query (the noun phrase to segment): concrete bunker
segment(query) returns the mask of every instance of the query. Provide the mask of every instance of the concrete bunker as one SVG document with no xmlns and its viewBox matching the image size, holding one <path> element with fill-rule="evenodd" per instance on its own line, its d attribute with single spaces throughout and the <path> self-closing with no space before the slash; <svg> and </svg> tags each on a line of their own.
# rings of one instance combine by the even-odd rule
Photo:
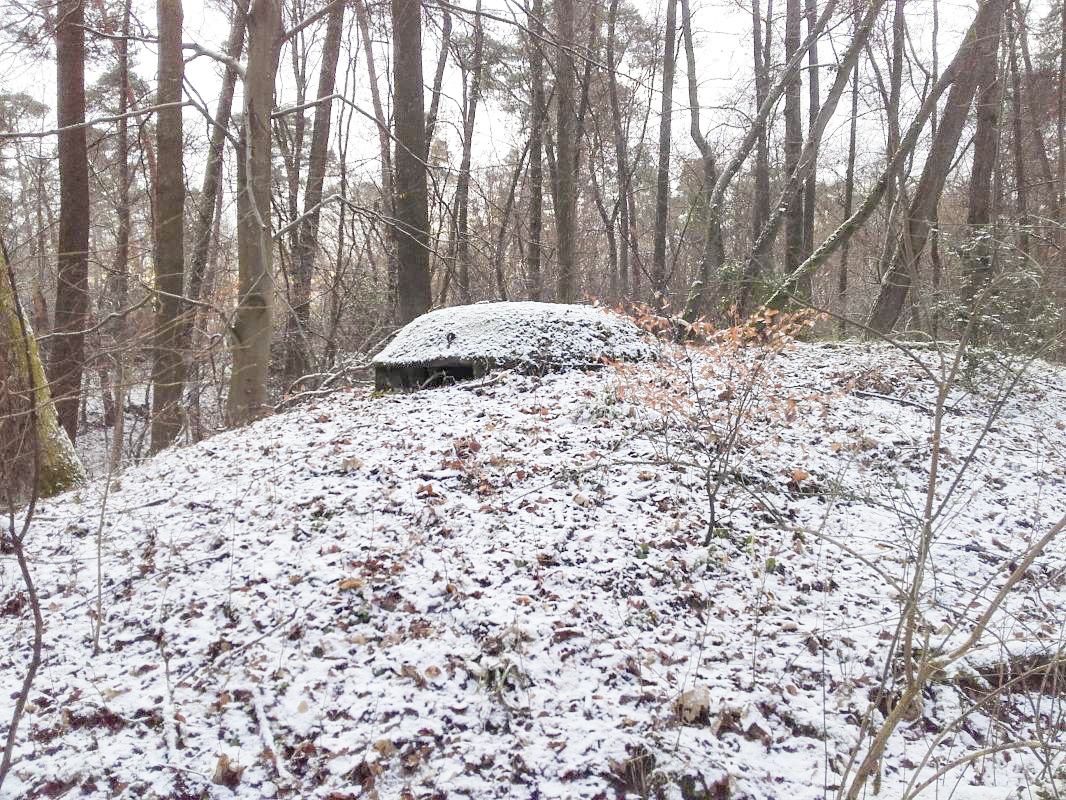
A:
<svg viewBox="0 0 1066 800">
<path fill-rule="evenodd" d="M 453 307 L 430 312 L 403 327 L 389 345 L 373 359 L 377 389 L 413 390 L 478 378 L 496 369 L 512 368 L 543 370 L 595 367 L 613 359 L 633 361 L 655 358 L 656 351 L 652 341 L 628 317 L 594 306 L 531 302 L 496 302 Z"/>
</svg>

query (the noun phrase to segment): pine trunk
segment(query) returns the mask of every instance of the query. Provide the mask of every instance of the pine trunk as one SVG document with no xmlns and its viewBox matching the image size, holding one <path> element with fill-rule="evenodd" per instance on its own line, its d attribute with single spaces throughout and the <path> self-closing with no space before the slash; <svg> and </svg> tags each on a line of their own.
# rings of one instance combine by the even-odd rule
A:
<svg viewBox="0 0 1066 800">
<path fill-rule="evenodd" d="M 54 331 L 57 336 L 51 350 L 50 375 L 52 379 L 52 391 L 60 421 L 71 441 L 76 440 L 81 386 L 85 358 L 83 330 L 87 327 L 88 294 L 89 199 L 86 127 L 70 127 L 85 122 L 85 73 L 84 0 L 61 0 L 58 9 L 57 42 L 57 120 L 60 128 L 67 128 L 58 135 L 58 162 L 60 178 L 60 198 L 57 284 L 54 311 Z"/>
<path fill-rule="evenodd" d="M 174 106 L 159 111 L 156 129 L 157 161 L 156 199 L 154 224 L 157 310 L 153 345 L 151 451 L 157 452 L 175 441 L 182 425 L 182 397 L 185 380 L 185 344 L 182 340 L 184 304 L 184 201 L 185 197 L 183 163 L 182 107 Z M 180 0 L 157 0 L 157 15 L 159 30 L 157 104 L 179 103 L 182 97 L 183 67 L 181 46 L 183 14 Z"/>
</svg>

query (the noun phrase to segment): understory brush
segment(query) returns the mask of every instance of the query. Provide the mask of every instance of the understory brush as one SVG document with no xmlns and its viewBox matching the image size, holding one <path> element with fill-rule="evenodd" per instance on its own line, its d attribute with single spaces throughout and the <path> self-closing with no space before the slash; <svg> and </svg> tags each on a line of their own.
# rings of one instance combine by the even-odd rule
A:
<svg viewBox="0 0 1066 800">
<path fill-rule="evenodd" d="M 1062 797 L 1066 747 L 1060 739 L 1066 712 L 1066 627 L 1062 622 L 1063 571 L 1058 554 L 1066 517 L 1051 485 L 1037 487 L 1024 513 L 1001 514 L 999 539 L 991 529 L 995 506 L 984 507 L 983 489 L 1007 485 L 997 473 L 1015 454 L 996 438 L 1006 411 L 1029 391 L 1029 374 L 1037 359 L 968 346 L 967 337 L 951 345 L 850 345 L 894 354 L 899 374 L 873 378 L 860 370 L 828 381 L 790 384 L 781 367 L 798 345 L 796 339 L 820 318 L 811 311 L 788 315 L 765 309 L 743 325 L 723 331 L 695 331 L 703 342 L 669 346 L 656 373 L 623 368 L 617 392 L 643 412 L 642 425 L 658 462 L 698 476 L 703 486 L 708 561 L 729 562 L 749 582 L 751 681 L 756 683 L 761 639 L 771 632 L 761 610 L 774 595 L 767 583 L 789 545 L 821 548 L 879 583 L 895 609 L 866 658 L 867 698 L 848 718 L 850 729 L 843 758 L 831 759 L 825 742 L 824 792 L 848 800 L 882 791 L 885 753 L 905 751 L 906 774 L 892 774 L 899 797 L 909 799 L 948 780 L 993 783 L 997 766 L 1022 753 L 1036 766 L 1028 775 L 1033 796 Z M 822 431 L 831 442 L 816 466 L 780 461 L 776 445 L 797 421 Z M 850 642 L 842 630 L 829 630 L 813 644 L 823 658 L 822 742 L 831 737 L 829 638 Z M 893 412 L 909 425 L 874 436 L 864 433 L 864 403 Z M 851 444 L 838 441 L 843 425 L 836 410 L 846 403 L 856 417 L 846 422 Z M 876 538 L 866 530 L 873 520 L 889 518 Z M 680 687 L 681 706 L 699 687 Z"/>
</svg>

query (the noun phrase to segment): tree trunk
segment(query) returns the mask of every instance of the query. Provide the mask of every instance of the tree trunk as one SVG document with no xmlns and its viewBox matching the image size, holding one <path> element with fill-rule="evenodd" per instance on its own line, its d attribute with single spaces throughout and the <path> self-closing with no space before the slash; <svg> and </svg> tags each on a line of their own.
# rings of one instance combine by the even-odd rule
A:
<svg viewBox="0 0 1066 800">
<path fill-rule="evenodd" d="M 820 90 L 817 39 L 808 52 L 809 65 L 808 84 L 809 89 L 808 138 L 815 143 L 813 158 L 806 180 L 803 201 L 803 218 L 802 259 L 805 260 L 813 250 L 815 227 L 818 141 L 821 137 L 815 135 L 815 131 L 820 103 Z M 809 305 L 813 299 L 812 274 L 806 273 L 798 284 L 798 295 Z M 805 0 L 805 16 L 808 33 L 815 27 L 817 18 L 817 0 Z"/>
<path fill-rule="evenodd" d="M 591 157 L 589 163 L 589 172 L 594 201 L 603 223 L 608 247 L 608 273 L 609 297 L 612 302 L 617 302 L 618 292 L 618 279 L 617 275 L 618 261 L 618 254 L 617 239 L 615 233 L 615 219 L 607 210 L 602 190 Z"/>
<path fill-rule="evenodd" d="M 700 259 L 699 273 L 694 286 L 698 287 L 698 291 L 691 291 L 683 314 L 686 320 L 693 322 L 708 313 L 707 289 L 713 277 L 717 276 L 724 262 L 724 250 L 719 217 L 711 212 L 708 202 L 717 178 L 717 171 L 713 152 L 702 132 L 697 85 L 695 54 L 691 26 L 690 0 L 681 0 L 682 28 L 687 67 L 688 103 L 690 111 L 690 135 L 700 152 L 703 171 L 703 185 L 700 191 L 704 198 L 705 228 L 703 235 L 703 252 Z"/>
<path fill-rule="evenodd" d="M 463 136 L 462 155 L 456 190 L 457 210 L 457 252 L 459 293 L 463 303 L 470 303 L 472 299 L 470 281 L 469 198 L 472 145 L 476 115 L 481 90 L 483 47 L 484 36 L 481 15 L 482 0 L 477 0 L 475 8 L 473 53 L 469 84 L 463 118 Z"/>
<path fill-rule="evenodd" d="M 52 390 L 59 419 L 71 441 L 77 438 L 78 412 L 84 363 L 84 333 L 88 302 L 89 195 L 86 131 L 83 126 L 62 131 L 58 137 L 58 161 L 60 177 L 60 201 L 57 287 L 54 308 L 54 331 L 57 337 L 52 347 L 50 370 Z M 56 33 L 57 55 L 57 121 L 60 129 L 85 122 L 85 87 L 84 0 L 60 0 Z"/>
<path fill-rule="evenodd" d="M 1057 237 L 1060 272 L 1059 277 L 1060 286 L 1066 283 L 1066 2 L 1060 2 L 1059 68 L 1057 94 L 1057 124 L 1056 128 L 1058 161 L 1057 202 Z M 1060 296 L 1064 290 L 1060 289 Z"/>
<path fill-rule="evenodd" d="M 677 0 L 667 0 L 663 55 L 663 78 L 660 119 L 655 222 L 652 275 L 652 302 L 661 311 L 667 306 L 667 291 L 666 236 L 669 216 L 671 127 L 672 113 L 672 96 L 675 68 L 676 10 Z"/>
<path fill-rule="evenodd" d="M 429 227 L 426 176 L 426 151 L 421 38 L 421 7 L 418 0 L 392 0 L 394 92 L 394 108 L 396 143 L 395 158 L 395 234 L 397 259 L 398 323 L 405 324 L 428 310 L 431 303 L 429 260 Z"/>
<path fill-rule="evenodd" d="M 996 58 L 999 26 L 1008 0 L 987 0 L 980 5 L 974 26 L 962 45 L 966 52 L 965 64 L 959 71 L 949 93 L 937 131 L 908 211 L 907 220 L 892 267 L 883 277 L 880 290 L 867 323 L 870 330 L 886 335 L 898 320 L 913 280 L 912 275 L 929 234 L 947 174 L 950 169 L 977 85 L 982 63 Z"/>
<path fill-rule="evenodd" d="M 771 17 L 772 13 L 772 0 L 767 0 L 765 26 L 761 14 L 759 0 L 753 0 L 752 10 L 753 30 L 753 54 L 755 70 L 756 110 L 760 109 L 765 102 L 769 87 L 769 63 L 772 39 Z M 755 145 L 756 153 L 754 173 L 754 192 L 752 212 L 752 242 L 756 242 L 770 215 L 770 178 L 768 140 L 768 130 L 766 125 L 760 127 Z M 752 282 L 769 271 L 770 261 L 770 250 L 764 247 L 753 251 L 754 272 L 751 277 Z"/>
<path fill-rule="evenodd" d="M 112 310 L 122 312 L 128 301 L 129 247 L 131 230 L 130 209 L 129 120 L 124 116 L 128 110 L 129 87 L 130 83 L 128 38 L 130 31 L 131 8 L 132 0 L 125 0 L 120 40 L 117 47 L 119 59 L 119 114 L 123 117 L 118 124 L 119 194 L 116 209 L 117 227 L 115 256 L 112 269 Z M 126 352 L 118 345 L 126 340 L 126 318 L 119 312 L 110 329 L 114 350 L 115 379 L 114 384 L 114 406 L 116 411 L 108 466 L 113 474 L 121 469 L 125 431 Z"/>
<path fill-rule="evenodd" d="M 530 112 L 530 136 L 528 177 L 530 196 L 530 239 L 526 254 L 526 283 L 527 295 L 530 300 L 540 301 L 543 289 L 542 268 L 543 194 L 543 147 L 546 106 L 544 75 L 543 39 L 544 33 L 544 0 L 533 0 L 532 10 L 527 16 L 530 31 L 529 46 L 531 91 Z"/>
<path fill-rule="evenodd" d="M 855 173 L 857 150 L 857 130 L 859 87 L 859 69 L 857 61 L 852 69 L 851 106 L 849 128 L 849 141 L 843 203 L 843 215 L 845 220 L 851 217 L 854 200 Z M 837 292 L 838 305 L 837 309 L 839 334 L 843 336 L 846 332 L 848 308 L 848 258 L 849 242 L 845 241 L 842 246 L 838 275 Z M 859 13 L 856 9 L 856 20 Z"/>
<path fill-rule="evenodd" d="M 608 73 L 608 89 L 614 140 L 616 177 L 619 209 L 619 229 L 621 244 L 619 251 L 619 267 L 620 291 L 623 298 L 628 296 L 631 288 L 629 280 L 629 257 L 631 246 L 631 241 L 635 242 L 635 236 L 631 237 L 631 226 L 628 197 L 629 193 L 629 174 L 626 141 L 622 120 L 617 81 L 617 68 L 620 57 L 616 60 L 615 49 L 618 0 L 611 0 L 609 11 L 606 50 Z M 635 274 L 632 286 L 634 290 L 637 284 Z"/>
<path fill-rule="evenodd" d="M 709 213 L 717 216 L 720 224 L 726 192 L 732 180 L 739 171 L 755 144 L 761 132 L 765 127 L 774 108 L 786 88 L 799 72 L 803 56 L 816 38 L 824 31 L 837 7 L 837 0 L 828 0 L 819 17 L 816 26 L 798 50 L 786 63 L 778 80 L 768 91 L 758 111 L 750 123 L 740 144 L 736 151 L 719 174 L 708 201 Z M 747 275 L 741 286 L 742 293 L 745 285 L 752 285 Z M 693 286 L 690 292 L 690 297 L 700 290 L 698 286 Z"/>
<path fill-rule="evenodd" d="M 363 43 L 373 110 L 378 134 L 380 160 L 383 214 L 388 219 L 392 219 L 395 213 L 396 203 L 394 188 L 390 131 L 388 121 L 385 115 L 380 95 L 376 66 L 370 34 L 366 0 L 353 0 L 353 6 Z M 397 299 L 397 254 L 394 241 L 391 236 L 387 242 L 387 290 L 389 307 L 395 310 Z"/>
<path fill-rule="evenodd" d="M 230 425 L 244 424 L 268 412 L 267 384 L 272 333 L 273 285 L 273 257 L 271 219 L 271 117 L 274 87 L 283 33 L 280 0 L 253 0 L 248 16 L 248 54 L 244 92 L 243 125 L 238 157 L 238 256 L 239 266 L 238 305 L 233 326 L 233 362 L 227 406 Z"/>
<path fill-rule="evenodd" d="M 7 508 L 26 499 L 32 490 L 35 473 L 38 494 L 43 497 L 50 496 L 84 481 L 84 473 L 72 443 L 58 419 L 32 330 L 19 304 L 13 274 L 7 261 L 6 252 L 0 242 L 0 374 L 6 377 L 0 384 L 0 501 Z"/>
<path fill-rule="evenodd" d="M 740 316 L 745 318 L 751 311 L 753 281 L 746 277 L 755 274 L 758 264 L 755 254 L 759 252 L 769 252 L 783 218 L 787 222 L 792 200 L 801 193 L 807 173 L 813 169 L 819 141 L 835 111 L 850 78 L 851 71 L 870 36 L 884 0 L 870 0 L 865 15 L 859 22 L 849 45 L 838 65 L 832 86 L 816 116 L 807 139 L 803 145 L 795 169 L 788 177 L 768 220 L 757 239 L 745 270 L 745 275 L 737 305 Z M 767 305 L 778 300 L 783 294 L 794 295 L 811 271 L 796 268 L 766 301 Z M 800 294 L 801 302 L 807 299 Z M 810 263 L 810 256 L 803 263 Z"/>
<path fill-rule="evenodd" d="M 967 278 L 962 294 L 963 313 L 969 317 L 978 311 L 975 305 L 982 290 L 991 282 L 993 266 L 993 171 L 998 159 L 998 136 L 1001 96 L 997 65 L 998 43 L 996 39 L 997 50 L 989 50 L 977 66 L 977 92 L 976 127 L 973 143 L 973 161 L 969 191 L 967 223 L 971 245 L 962 261 Z"/>
<path fill-rule="evenodd" d="M 968 67 L 979 22 L 984 18 L 979 14 L 950 65 L 931 87 L 902 139 L 898 150 L 891 159 L 858 209 L 839 226 L 805 261 L 794 273 L 786 277 L 781 287 L 786 287 L 798 279 L 804 271 L 818 269 L 841 247 L 849 242 L 850 238 L 865 222 L 877 207 L 887 192 L 888 186 L 911 155 L 926 124 L 933 116 L 942 95 L 959 80 L 959 75 Z M 768 305 L 773 303 L 785 293 L 783 288 L 776 291 L 768 300 Z M 931 128 L 938 131 L 934 117 Z M 938 137 L 935 133 L 932 140 L 937 141 Z"/>
<path fill-rule="evenodd" d="M 182 107 L 176 106 L 158 111 L 156 130 L 157 150 L 157 168 L 155 216 L 155 285 L 158 293 L 156 318 L 153 342 L 151 452 L 157 452 L 171 444 L 179 434 L 182 424 L 181 402 L 185 379 L 185 343 L 181 341 L 181 317 L 184 312 L 184 201 L 185 197 L 183 163 Z M 183 14 L 180 0 L 157 0 L 157 15 L 159 35 L 157 104 L 179 103 L 182 95 L 183 69 L 181 46 Z"/>
<path fill-rule="evenodd" d="M 555 215 L 556 221 L 558 271 L 556 297 L 560 303 L 573 303 L 577 297 L 576 272 L 576 146 L 576 119 L 574 73 L 574 0 L 556 0 L 557 42 L 556 87 L 557 117 L 556 160 L 557 183 Z"/>
<path fill-rule="evenodd" d="M 526 144 L 512 173 L 507 196 L 501 218 L 493 261 L 496 281 L 497 298 L 502 301 L 508 300 L 504 259 L 505 243 L 510 221 L 516 198 L 517 188 L 525 165 L 525 161 L 529 151 L 529 140 Z"/>
<path fill-rule="evenodd" d="M 784 174 L 790 177 L 796 173 L 804 138 L 801 121 L 801 98 L 802 84 L 799 70 L 787 83 L 785 93 L 784 116 L 785 129 L 784 148 Z M 784 263 L 786 274 L 790 274 L 803 260 L 803 195 L 798 192 L 788 202 L 785 215 L 785 240 Z M 784 39 L 785 59 L 790 60 L 800 48 L 800 0 L 787 0 Z"/>
<path fill-rule="evenodd" d="M 194 300 L 201 300 L 201 288 L 208 262 L 218 188 L 221 182 L 226 131 L 229 125 L 238 71 L 229 66 L 224 77 L 211 129 L 207 158 L 200 195 L 200 200 L 191 235 L 192 251 L 189 262 L 189 276 L 188 297 Z M 240 9 L 235 9 L 233 16 L 225 54 L 234 61 L 238 60 L 243 50 L 246 26 L 245 15 Z"/>
<path fill-rule="evenodd" d="M 1011 150 L 1013 158 L 1015 193 L 1016 193 L 1015 216 L 1018 228 L 1017 242 L 1018 250 L 1026 260 L 1030 254 L 1028 199 L 1028 176 L 1025 160 L 1023 128 L 1023 110 L 1024 102 L 1021 78 L 1018 61 L 1018 47 L 1015 17 L 1018 12 L 1016 5 L 1012 4 L 1007 13 L 1006 18 L 1008 42 L 1008 67 L 1011 86 Z"/>
<path fill-rule="evenodd" d="M 324 180 L 327 163 L 329 137 L 333 103 L 327 100 L 316 104 L 312 133 L 302 216 L 292 256 L 293 263 L 291 295 L 292 311 L 288 318 L 286 341 L 286 375 L 292 380 L 311 372 L 310 324 L 310 298 L 315 256 L 318 250 L 317 240 Z M 323 45 L 322 60 L 316 98 L 330 97 L 334 93 L 345 6 L 341 3 L 335 6 L 328 15 Z"/>
<path fill-rule="evenodd" d="M 882 92 L 885 102 L 887 138 L 886 161 L 890 160 L 899 147 L 900 139 L 900 102 L 902 91 L 902 85 L 906 24 L 904 13 L 904 0 L 895 0 L 892 29 L 893 34 L 887 98 Z M 887 217 L 881 253 L 876 273 L 881 276 L 888 270 L 897 240 L 897 219 L 900 210 L 898 206 L 903 179 L 902 175 L 896 175 L 888 185 L 885 195 L 885 202 Z"/>
<path fill-rule="evenodd" d="M 432 153 L 433 136 L 437 120 L 440 97 L 441 97 L 444 74 L 446 68 L 452 27 L 452 18 L 448 5 L 444 2 L 440 2 L 443 20 L 442 27 L 442 40 L 435 71 L 431 97 L 430 109 L 427 115 L 426 138 L 427 152 Z"/>
</svg>

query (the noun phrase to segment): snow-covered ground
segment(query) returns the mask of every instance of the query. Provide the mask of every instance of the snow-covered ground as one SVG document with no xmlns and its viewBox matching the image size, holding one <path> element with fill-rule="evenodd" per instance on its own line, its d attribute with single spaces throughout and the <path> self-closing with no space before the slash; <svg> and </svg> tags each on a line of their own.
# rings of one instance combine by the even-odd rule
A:
<svg viewBox="0 0 1066 800">
<path fill-rule="evenodd" d="M 349 390 L 133 467 L 106 487 L 99 481 L 41 506 L 28 540 L 46 621 L 45 660 L 24 719 L 4 797 L 239 798 L 824 798 L 848 783 L 891 701 L 878 694 L 886 675 L 897 688 L 901 662 L 887 660 L 912 574 L 929 470 L 935 389 L 925 371 L 898 351 L 879 346 L 807 344 L 776 355 L 747 350 L 671 355 L 659 363 L 539 376 L 514 375 L 402 396 Z M 1066 369 L 1037 363 L 1003 403 L 996 402 L 1005 368 L 987 353 L 948 397 L 935 499 L 934 542 L 924 580 L 917 647 L 944 651 L 963 641 L 1023 552 L 1066 512 Z M 971 654 L 934 679 L 888 741 L 881 767 L 882 797 L 901 798 L 907 783 L 963 759 L 922 797 L 1001 798 L 1063 784 L 1064 693 L 1061 668 L 1023 673 L 1062 652 L 1066 625 L 1066 542 L 1059 539 L 1033 564 Z M 15 563 L 6 554 L 0 564 L 0 718 L 6 726 L 33 637 Z M 99 591 L 103 616 L 98 655 L 92 649 Z M 1012 747 L 1031 738 L 1047 747 Z"/>
</svg>

